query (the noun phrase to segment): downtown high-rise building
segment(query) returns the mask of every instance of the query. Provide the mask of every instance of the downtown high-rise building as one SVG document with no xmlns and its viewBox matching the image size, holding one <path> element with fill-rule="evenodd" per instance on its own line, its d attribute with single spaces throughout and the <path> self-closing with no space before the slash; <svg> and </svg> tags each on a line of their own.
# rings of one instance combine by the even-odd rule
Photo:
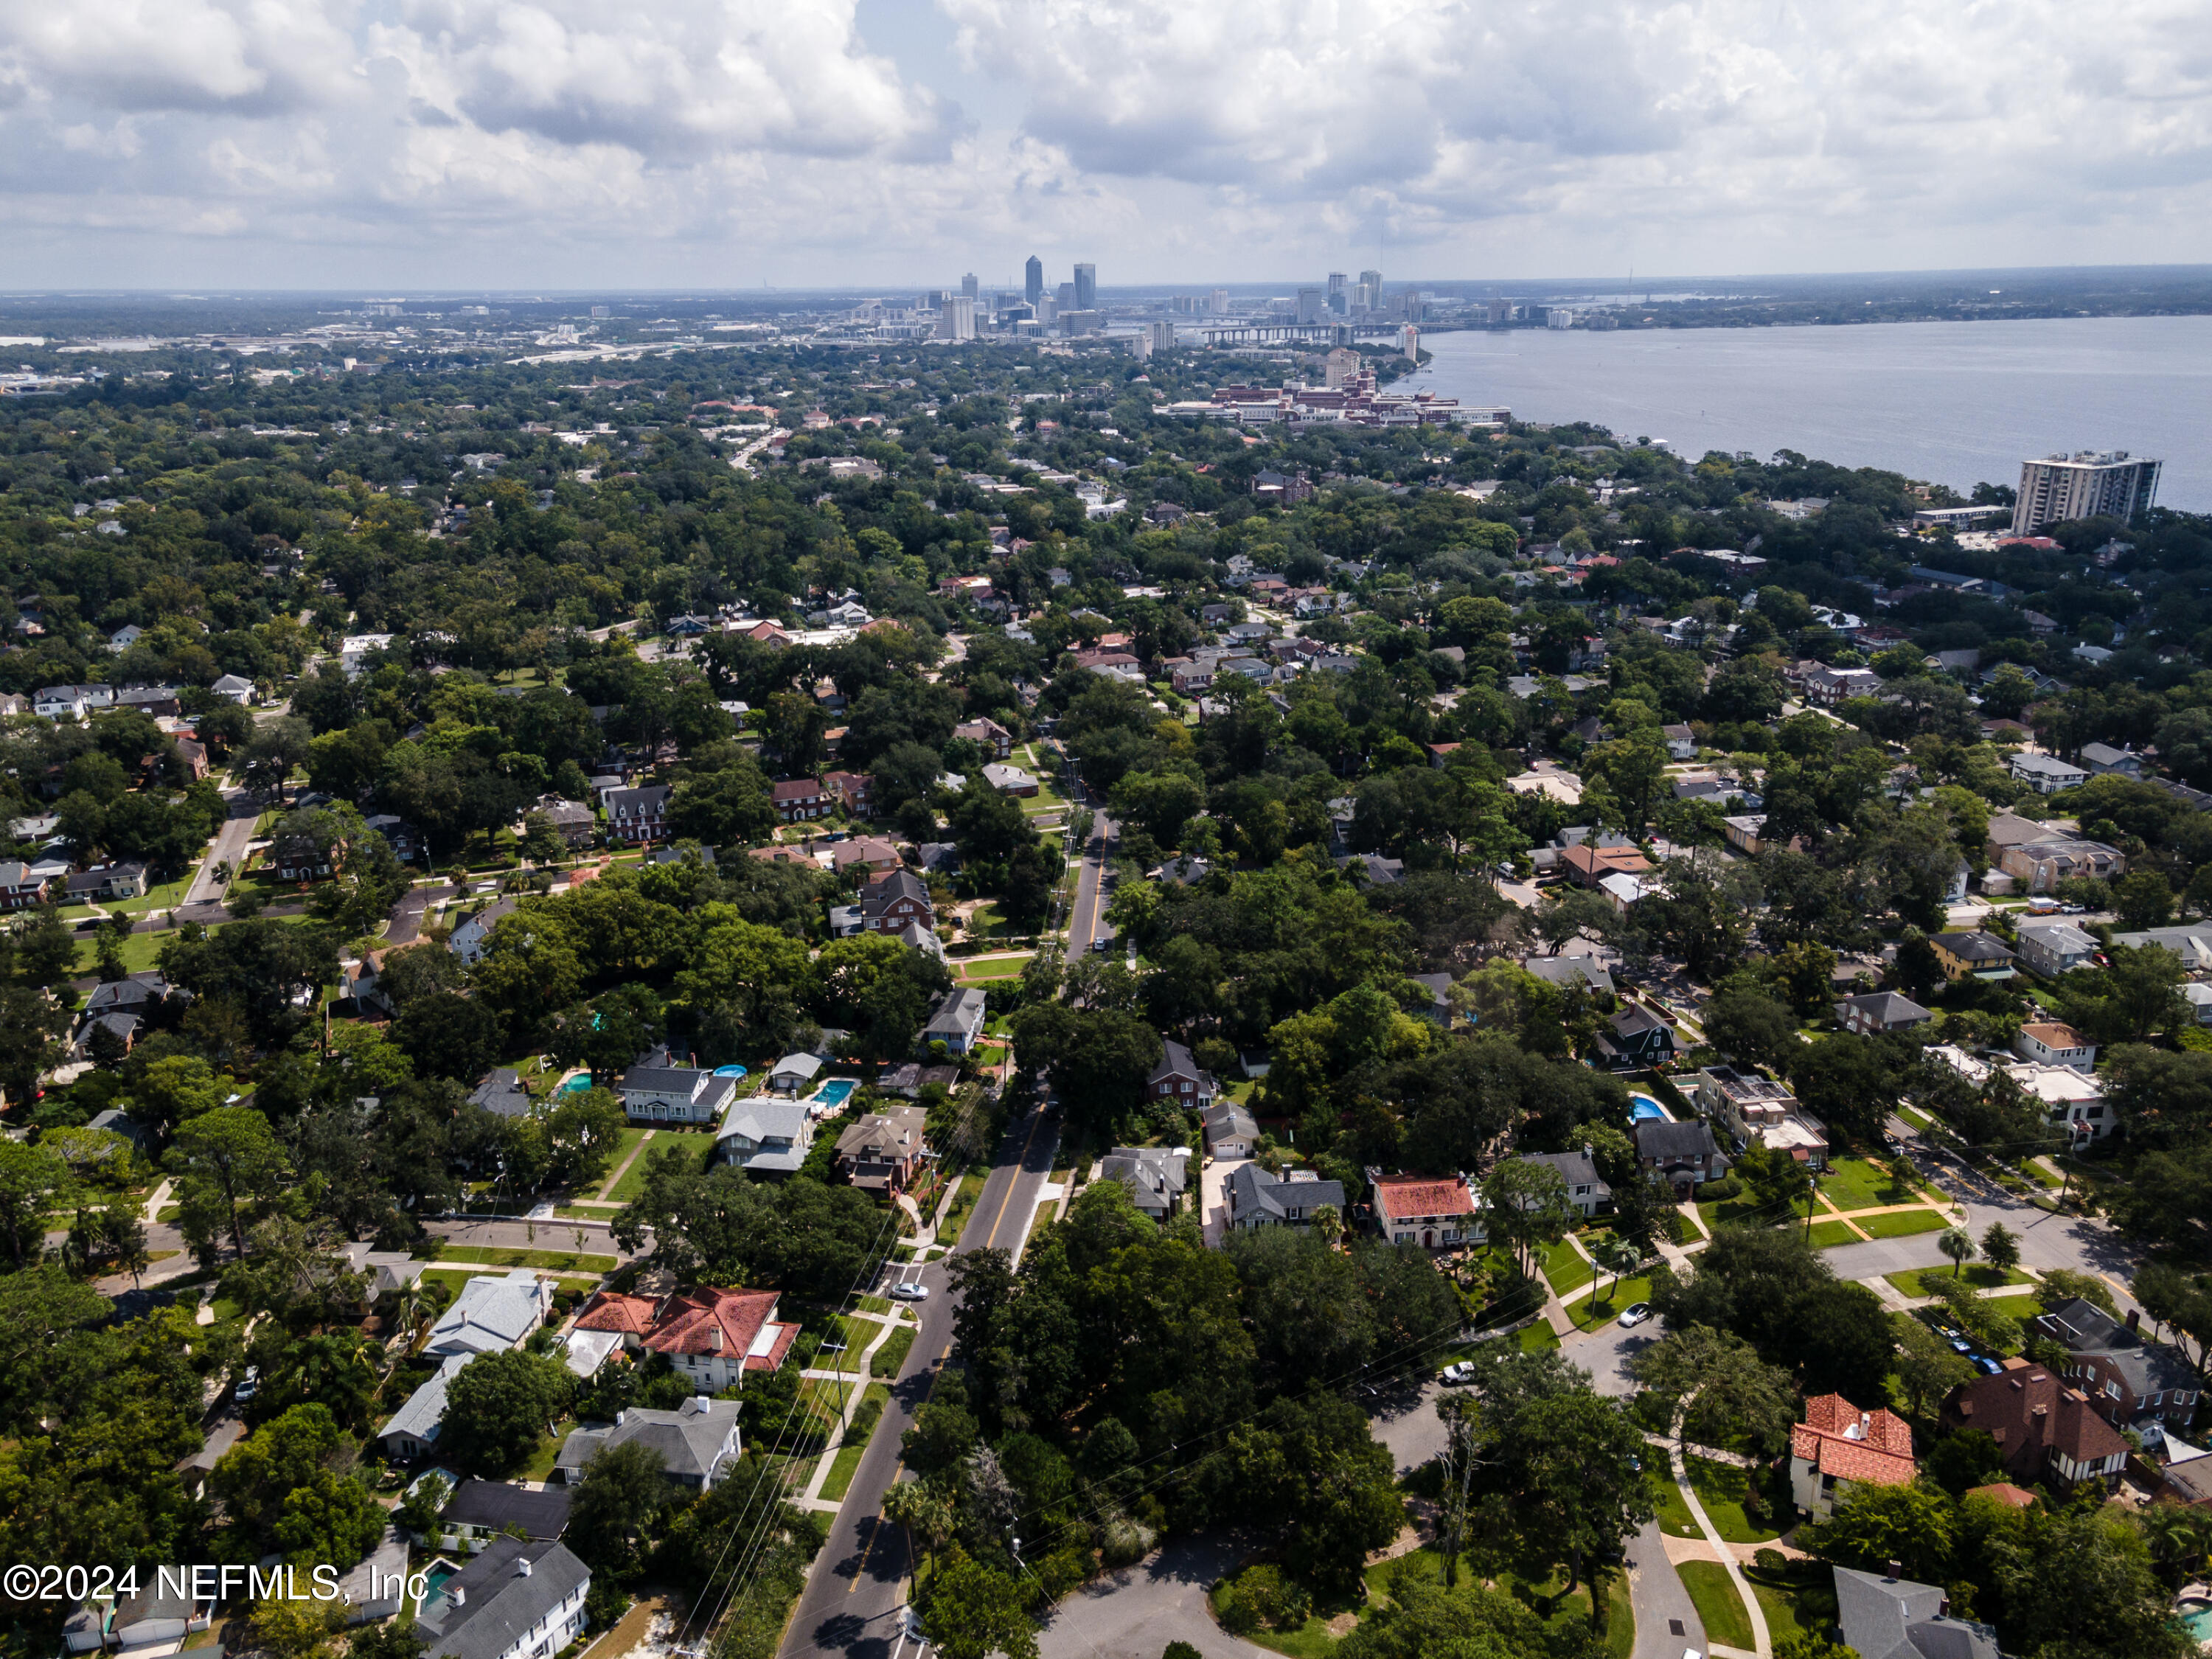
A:
<svg viewBox="0 0 2212 1659">
<path fill-rule="evenodd" d="M 1097 305 L 1097 284 L 1095 264 L 1079 264 L 1074 266 L 1074 308 L 1085 310 L 1095 309 Z"/>
<path fill-rule="evenodd" d="M 970 272 L 964 275 L 962 280 L 961 293 L 972 302 L 979 297 L 980 290 L 978 278 L 975 273 Z"/>
<path fill-rule="evenodd" d="M 1382 276 L 1379 270 L 1371 269 L 1360 271 L 1358 278 L 1359 282 L 1369 289 L 1375 306 L 1379 307 L 1382 300 Z"/>
<path fill-rule="evenodd" d="M 972 295 L 947 294 L 941 295 L 936 337 L 942 340 L 963 341 L 975 338 L 976 300 Z"/>
<path fill-rule="evenodd" d="M 1348 278 L 1346 273 L 1334 271 L 1327 276 L 1326 307 L 1330 313 L 1338 315 L 1346 314 L 1349 307 Z"/>
<path fill-rule="evenodd" d="M 1321 322 L 1324 299 L 1323 290 L 1317 288 L 1302 288 L 1297 290 L 1294 319 L 1298 324 L 1308 325 Z"/>
<path fill-rule="evenodd" d="M 2055 524 L 2100 515 L 2131 520 L 2152 507 L 2161 462 L 2132 457 L 2126 452 L 2083 452 L 2055 454 L 2023 462 L 2012 526 L 2014 535 L 2032 536 Z"/>
<path fill-rule="evenodd" d="M 1025 265 L 1024 301 L 1034 308 L 1044 295 L 1043 267 L 1040 258 L 1032 254 L 1028 259 Z"/>
</svg>

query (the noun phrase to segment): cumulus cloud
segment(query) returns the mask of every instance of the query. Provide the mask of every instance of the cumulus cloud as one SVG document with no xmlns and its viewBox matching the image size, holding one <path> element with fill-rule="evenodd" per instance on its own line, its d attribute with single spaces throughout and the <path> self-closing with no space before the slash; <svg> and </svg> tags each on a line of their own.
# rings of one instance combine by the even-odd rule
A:
<svg viewBox="0 0 2212 1659">
<path fill-rule="evenodd" d="M 1277 275 L 1370 258 L 1440 276 L 1610 269 L 1632 251 L 1674 270 L 2212 258 L 2212 0 L 1974 0 L 1950 8 L 1905 0 L 934 0 L 939 27 L 969 72 L 967 109 L 868 36 L 855 0 L 663 0 L 622 9 L 599 0 L 77 0 L 0 9 L 0 212 L 40 233 L 0 255 L 0 280 L 89 280 L 125 226 L 152 258 L 191 237 L 209 277 L 326 280 L 371 254 L 380 281 L 935 281 L 958 269 L 1015 265 L 1032 245 L 1133 279 Z"/>
</svg>

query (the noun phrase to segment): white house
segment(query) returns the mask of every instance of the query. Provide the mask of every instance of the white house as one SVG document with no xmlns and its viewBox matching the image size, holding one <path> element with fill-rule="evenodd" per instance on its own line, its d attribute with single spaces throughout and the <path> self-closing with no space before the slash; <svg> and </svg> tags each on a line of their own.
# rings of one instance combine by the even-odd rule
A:
<svg viewBox="0 0 2212 1659">
<path fill-rule="evenodd" d="M 676 1063 L 665 1044 L 641 1054 L 623 1073 L 617 1086 L 627 1115 L 635 1122 L 708 1123 L 716 1121 L 736 1093 L 738 1078 Z"/>
</svg>

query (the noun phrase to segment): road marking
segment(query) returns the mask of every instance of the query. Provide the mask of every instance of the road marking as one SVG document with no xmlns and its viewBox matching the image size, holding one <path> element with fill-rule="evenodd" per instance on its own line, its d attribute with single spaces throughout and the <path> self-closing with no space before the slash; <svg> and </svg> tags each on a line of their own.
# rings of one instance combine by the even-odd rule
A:
<svg viewBox="0 0 2212 1659">
<path fill-rule="evenodd" d="M 984 1248 L 988 1249 L 994 1244 L 997 1233 L 1011 1200 L 1013 1187 L 1018 1184 L 1022 1172 L 1025 1170 L 1026 1161 L 1038 1128 L 1042 1123 L 1044 1114 L 1040 1110 L 1032 1114 L 1032 1126 L 1015 1169 L 1017 1172 L 1010 1181 Z"/>
</svg>

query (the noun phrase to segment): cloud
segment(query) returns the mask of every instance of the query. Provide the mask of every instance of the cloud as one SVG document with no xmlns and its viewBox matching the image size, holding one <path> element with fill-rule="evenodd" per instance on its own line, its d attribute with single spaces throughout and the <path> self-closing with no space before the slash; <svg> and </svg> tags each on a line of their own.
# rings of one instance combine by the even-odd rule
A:
<svg viewBox="0 0 2212 1659">
<path fill-rule="evenodd" d="M 2212 0 L 1583 0 L 1571 7 L 1486 0 L 933 0 L 970 108 L 935 90 L 910 12 L 896 33 L 908 60 L 872 45 L 851 0 L 76 0 L 0 9 L 0 212 L 40 234 L 0 257 L 0 281 L 93 280 L 125 234 L 155 263 L 190 240 L 208 280 L 366 272 L 392 282 L 917 281 L 1018 262 L 1034 246 L 1055 261 L 1095 257 L 1109 278 L 1259 276 L 1374 262 L 1444 276 L 1612 269 L 1628 259 L 1682 271 L 2212 258 Z"/>
</svg>

